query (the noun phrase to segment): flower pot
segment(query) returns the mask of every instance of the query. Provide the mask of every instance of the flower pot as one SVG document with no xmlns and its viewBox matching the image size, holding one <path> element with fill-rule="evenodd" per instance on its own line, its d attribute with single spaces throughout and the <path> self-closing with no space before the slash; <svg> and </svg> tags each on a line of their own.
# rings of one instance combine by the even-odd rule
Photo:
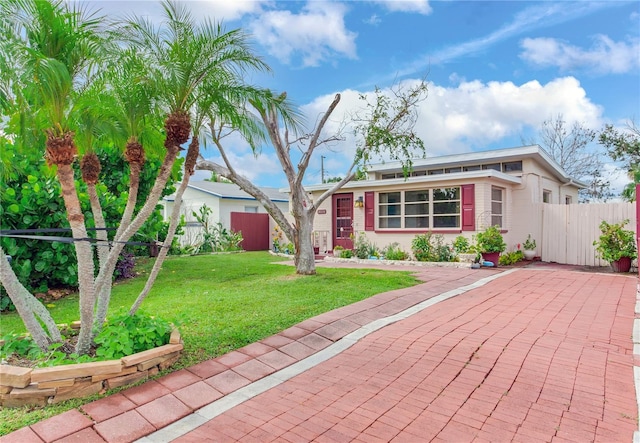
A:
<svg viewBox="0 0 640 443">
<path fill-rule="evenodd" d="M 537 251 L 533 250 L 524 249 L 523 252 L 524 256 L 526 260 L 533 260 Z"/>
<path fill-rule="evenodd" d="M 629 257 L 621 257 L 620 259 L 612 262 L 610 262 L 610 264 L 614 272 L 629 272 L 629 271 L 631 267 L 631 258 Z"/>
<path fill-rule="evenodd" d="M 476 253 L 461 253 L 458 255 L 460 262 L 467 263 L 471 263 L 475 262 L 476 257 Z"/>
<path fill-rule="evenodd" d="M 482 253 L 481 253 L 483 260 L 484 261 L 488 261 L 494 263 L 494 267 L 498 267 L 498 263 L 500 254 L 500 252 L 484 252 Z"/>
</svg>

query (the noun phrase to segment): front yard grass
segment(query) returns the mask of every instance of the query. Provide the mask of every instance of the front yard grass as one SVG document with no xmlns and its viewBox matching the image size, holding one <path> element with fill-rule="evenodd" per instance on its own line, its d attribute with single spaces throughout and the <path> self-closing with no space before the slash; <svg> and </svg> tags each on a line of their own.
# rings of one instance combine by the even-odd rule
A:
<svg viewBox="0 0 640 443">
<path fill-rule="evenodd" d="M 141 310 L 178 324 L 185 346 L 182 358 L 170 370 L 177 370 L 226 353 L 274 334 L 313 316 L 362 300 L 376 294 L 420 283 L 409 272 L 385 271 L 375 269 L 317 268 L 317 276 L 297 276 L 293 267 L 275 263 L 283 259 L 263 252 L 245 253 L 167 258 L 151 292 L 143 303 Z M 87 402 L 74 400 L 45 408 L 4 408 L 0 413 L 0 436 Z M 147 260 L 140 260 L 137 268 L 140 276 L 114 285 L 109 313 L 128 311 L 145 283 L 149 271 L 153 263 Z M 79 318 L 77 294 L 48 304 L 56 323 L 69 323 Z M 22 321 L 15 313 L 1 315 L 0 337 L 12 332 L 24 332 Z"/>
</svg>

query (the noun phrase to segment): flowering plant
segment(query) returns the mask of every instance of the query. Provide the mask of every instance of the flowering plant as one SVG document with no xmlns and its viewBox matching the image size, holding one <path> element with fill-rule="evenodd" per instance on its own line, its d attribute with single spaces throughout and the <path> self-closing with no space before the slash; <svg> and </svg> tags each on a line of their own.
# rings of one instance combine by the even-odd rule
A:
<svg viewBox="0 0 640 443">
<path fill-rule="evenodd" d="M 523 244 L 523 248 L 526 250 L 535 250 L 536 248 L 536 243 L 535 239 L 531 239 L 531 234 L 529 234 L 527 238 Z"/>
<path fill-rule="evenodd" d="M 273 242 L 273 247 L 276 252 L 278 252 L 279 251 L 281 246 L 281 242 L 283 238 L 283 234 L 279 227 L 275 226 L 273 230 L 272 240 Z"/>
</svg>

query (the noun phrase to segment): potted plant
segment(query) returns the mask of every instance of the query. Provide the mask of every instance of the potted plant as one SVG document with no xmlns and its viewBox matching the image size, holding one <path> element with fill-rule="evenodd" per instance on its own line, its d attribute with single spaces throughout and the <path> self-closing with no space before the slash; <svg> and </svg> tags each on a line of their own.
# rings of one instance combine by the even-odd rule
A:
<svg viewBox="0 0 640 443">
<path fill-rule="evenodd" d="M 602 233 L 597 241 L 592 242 L 596 248 L 597 256 L 602 259 L 610 262 L 612 268 L 614 272 L 629 272 L 631 265 L 631 261 L 637 257 L 636 240 L 634 231 L 629 230 L 625 230 L 624 226 L 630 221 L 627 219 L 617 224 L 610 224 L 603 220 L 599 227 Z"/>
<path fill-rule="evenodd" d="M 462 235 L 458 235 L 452 243 L 453 248 L 458 258 L 461 262 L 474 263 L 476 260 L 478 255 L 475 246 L 471 241 Z"/>
<path fill-rule="evenodd" d="M 529 233 L 527 238 L 523 244 L 523 250 L 524 256 L 526 260 L 533 260 L 536 254 L 536 240 L 531 238 L 531 233 L 530 235 Z"/>
<path fill-rule="evenodd" d="M 507 248 L 498 225 L 487 227 L 483 232 L 479 232 L 476 237 L 477 248 L 481 254 L 484 261 L 492 262 L 495 268 L 497 267 L 500 254 L 502 252 Z"/>
</svg>

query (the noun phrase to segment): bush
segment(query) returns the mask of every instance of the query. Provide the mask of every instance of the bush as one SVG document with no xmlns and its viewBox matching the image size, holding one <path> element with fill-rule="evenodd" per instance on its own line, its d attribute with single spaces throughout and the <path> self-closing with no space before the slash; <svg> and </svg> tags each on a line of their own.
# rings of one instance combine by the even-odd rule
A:
<svg viewBox="0 0 640 443">
<path fill-rule="evenodd" d="M 415 258 L 419 261 L 450 262 L 455 258 L 452 248 L 445 244 L 443 235 L 439 234 L 433 234 L 429 232 L 425 234 L 417 235 L 412 242 L 412 251 Z"/>
<path fill-rule="evenodd" d="M 500 255 L 499 260 L 499 264 L 506 266 L 514 264 L 520 261 L 524 260 L 524 253 L 519 250 L 510 252 Z"/>
<path fill-rule="evenodd" d="M 353 251 L 349 249 L 344 249 L 340 251 L 340 258 L 352 258 L 353 256 Z"/>
<path fill-rule="evenodd" d="M 386 247 L 383 251 L 384 258 L 388 260 L 405 260 L 408 258 L 408 254 L 402 250 L 397 242 L 394 242 Z"/>
<path fill-rule="evenodd" d="M 602 259 L 611 262 L 616 261 L 623 257 L 628 257 L 634 260 L 637 256 L 635 233 L 633 231 L 622 229 L 630 221 L 627 219 L 618 224 L 610 224 L 606 221 L 602 221 L 599 227 L 601 231 L 602 235 L 600 235 L 599 240 L 593 242 L 593 245 L 596 246 L 597 256 Z"/>
<path fill-rule="evenodd" d="M 167 321 L 152 317 L 139 311 L 132 316 L 127 313 L 118 315 L 109 320 L 95 339 L 97 347 L 95 355 L 102 359 L 116 359 L 166 344 L 169 342 L 172 327 Z"/>
<path fill-rule="evenodd" d="M 360 233 L 357 237 L 355 242 L 353 251 L 356 257 L 360 259 L 367 259 L 373 256 L 380 256 L 377 248 L 374 244 L 370 242 L 364 233 Z"/>
<path fill-rule="evenodd" d="M 123 250 L 118 258 L 118 259 L 114 273 L 115 280 L 120 280 L 132 278 L 136 275 L 134 271 L 135 265 L 135 259 L 133 253 Z"/>
<path fill-rule="evenodd" d="M 3 144 L 2 148 L 12 157 L 12 171 L 5 171 L 0 188 L 0 226 L 1 230 L 46 229 L 69 228 L 59 183 L 52 168 L 48 167 L 42 155 L 28 155 L 17 152 L 12 144 Z M 45 292 L 50 288 L 77 287 L 77 266 L 74 244 L 32 239 L 1 237 L 0 242 L 6 254 L 12 256 L 12 267 L 20 282 L 32 293 Z M 117 228 L 126 203 L 128 187 L 128 168 L 120 153 L 101 153 L 102 171 L 100 178 L 101 182 L 97 186 L 107 227 Z M 168 225 L 163 221 L 160 209 L 156 209 L 132 241 L 164 240 Z M 160 160 L 150 160 L 145 163 L 141 176 L 138 207 L 143 205 L 157 173 L 160 164 Z M 85 184 L 78 180 L 79 196 L 87 228 L 95 227 Z M 0 310 L 12 310 L 13 306 L 4 288 L 0 288 Z M 146 254 L 148 249 L 144 246 L 126 246 L 129 252 Z M 174 188 L 168 184 L 163 194 L 174 192 Z M 71 236 L 66 233 L 53 233 L 58 236 Z M 116 231 L 109 231 L 111 238 Z M 90 230 L 90 235 L 96 237 Z M 51 235 L 46 233 L 36 235 Z"/>
</svg>

